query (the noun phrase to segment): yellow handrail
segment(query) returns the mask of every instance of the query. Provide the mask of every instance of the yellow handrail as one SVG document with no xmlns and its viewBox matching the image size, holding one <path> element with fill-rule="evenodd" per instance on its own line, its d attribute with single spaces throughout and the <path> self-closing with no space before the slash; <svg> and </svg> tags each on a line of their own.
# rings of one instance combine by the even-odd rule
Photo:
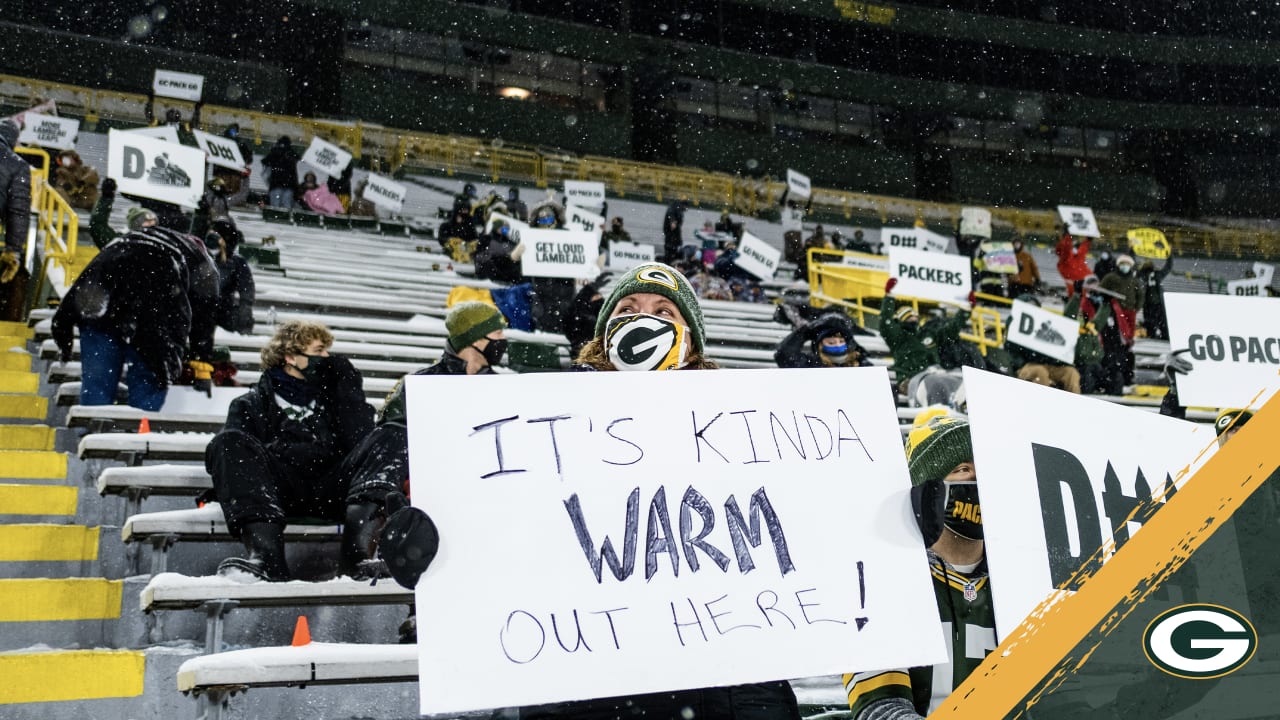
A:
<svg viewBox="0 0 1280 720">
<path fill-rule="evenodd" d="M 51 187 L 48 181 L 50 157 L 46 151 L 36 148 L 20 147 L 15 150 L 20 154 L 37 158 L 42 161 L 42 168 L 32 167 L 32 211 L 37 216 L 37 239 L 41 244 L 42 255 L 44 259 L 41 269 L 41 281 L 47 276 L 50 264 L 54 264 L 61 269 L 64 281 L 69 285 L 82 269 L 76 266 L 76 246 L 78 241 L 79 219 L 77 214 L 63 196 Z"/>
</svg>

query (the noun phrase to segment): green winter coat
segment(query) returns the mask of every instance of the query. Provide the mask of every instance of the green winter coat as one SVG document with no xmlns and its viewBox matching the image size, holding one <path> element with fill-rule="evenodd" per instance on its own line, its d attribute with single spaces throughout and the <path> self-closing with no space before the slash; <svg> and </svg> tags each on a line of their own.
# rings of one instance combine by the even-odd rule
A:
<svg viewBox="0 0 1280 720">
<path fill-rule="evenodd" d="M 110 226 L 110 217 L 113 207 L 114 195 L 101 194 L 91 211 L 90 222 L 90 236 L 97 249 L 101 249 L 121 234 Z"/>
<path fill-rule="evenodd" d="M 968 325 L 970 315 L 968 311 L 962 311 L 940 322 L 936 321 L 918 324 L 914 330 L 909 329 L 894 316 L 898 306 L 896 299 L 888 295 L 882 300 L 879 331 L 893 358 L 893 367 L 897 381 L 902 383 L 932 365 L 942 365 L 939 350 L 944 344 L 961 342 L 959 335 Z"/>
</svg>

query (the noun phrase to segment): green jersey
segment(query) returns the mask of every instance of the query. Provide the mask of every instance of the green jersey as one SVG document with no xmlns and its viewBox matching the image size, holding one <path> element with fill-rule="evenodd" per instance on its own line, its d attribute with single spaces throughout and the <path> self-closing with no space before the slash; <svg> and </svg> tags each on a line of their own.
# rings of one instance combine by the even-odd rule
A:
<svg viewBox="0 0 1280 720">
<path fill-rule="evenodd" d="M 950 694 L 982 661 L 996 645 L 995 621 L 990 585 L 984 561 L 970 574 L 961 574 L 930 552 L 930 561 L 934 588 L 947 647 L 948 661 L 937 665 L 851 674 L 844 675 L 844 682 L 853 717 L 857 720 L 864 708 L 877 701 L 890 698 L 900 698 L 912 703 L 917 713 L 925 717 L 940 705 Z"/>
</svg>

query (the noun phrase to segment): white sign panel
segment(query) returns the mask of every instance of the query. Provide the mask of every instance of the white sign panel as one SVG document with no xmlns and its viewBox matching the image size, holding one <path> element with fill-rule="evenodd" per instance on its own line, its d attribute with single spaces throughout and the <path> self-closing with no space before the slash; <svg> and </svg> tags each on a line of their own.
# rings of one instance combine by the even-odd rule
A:
<svg viewBox="0 0 1280 720">
<path fill-rule="evenodd" d="M 787 182 L 790 193 L 789 196 L 803 199 L 809 198 L 812 192 L 810 178 L 792 169 L 787 169 Z"/>
<path fill-rule="evenodd" d="M 880 272 L 889 272 L 889 264 L 888 257 L 864 254 L 851 254 L 847 253 L 842 256 L 841 263 L 846 266 L 862 269 Z"/>
<path fill-rule="evenodd" d="M 245 170 L 246 165 L 236 142 L 232 139 L 211 134 L 197 129 L 193 131 L 200 148 L 205 151 L 207 159 L 211 164 L 239 171 Z"/>
<path fill-rule="evenodd" d="M 1258 407 L 1280 386 L 1280 299 L 1260 297 L 1239 297 L 1223 295 L 1164 293 L 1172 350 L 1190 349 L 1183 357 L 1192 363 L 1192 371 L 1177 378 L 1179 399 L 1184 406 L 1211 407 Z"/>
<path fill-rule="evenodd" d="M 302 162 L 329 176 L 339 176 L 351 162 L 353 155 L 335 145 L 315 136 L 302 157 Z"/>
<path fill-rule="evenodd" d="M 781 209 L 781 222 L 784 232 L 803 232 L 803 219 L 805 215 L 804 209 L 798 206 L 794 207 L 786 206 Z"/>
<path fill-rule="evenodd" d="M 1252 268 L 1255 275 L 1258 279 L 1262 281 L 1264 286 L 1270 286 L 1274 275 L 1275 266 L 1265 263 L 1255 262 Z"/>
<path fill-rule="evenodd" d="M 737 248 L 738 254 L 734 262 L 737 267 L 763 280 L 772 279 L 778 268 L 778 264 L 781 258 L 781 251 L 769 245 L 762 240 L 744 231 L 742 239 Z"/>
<path fill-rule="evenodd" d="M 898 280 L 893 292 L 899 295 L 927 299 L 942 302 L 967 304 L 972 282 L 970 259 L 963 256 L 932 252 L 891 248 L 889 252 L 890 275 Z"/>
<path fill-rule="evenodd" d="M 501 220 L 512 229 L 512 233 L 515 239 L 518 239 L 520 232 L 530 229 L 527 224 L 517 219 L 498 212 L 490 212 L 485 228 L 485 233 L 490 234 L 496 221 Z"/>
<path fill-rule="evenodd" d="M 43 102 L 8 117 L 20 125 L 24 124 L 26 115 L 33 113 L 56 116 L 57 110 L 56 101 L 52 100 L 47 100 Z"/>
<path fill-rule="evenodd" d="M 624 270 L 637 265 L 655 261 L 655 249 L 653 245 L 624 242 L 612 242 L 609 246 L 609 267 L 614 270 Z"/>
<path fill-rule="evenodd" d="M 156 96 L 166 97 L 192 101 L 201 101 L 204 81 L 204 77 L 200 75 L 157 69 L 156 68 L 153 79 L 153 91 Z"/>
<path fill-rule="evenodd" d="M 503 375 L 483 380 L 500 403 L 475 403 L 476 379 L 450 376 L 410 376 L 407 385 L 413 502 L 430 513 L 440 532 L 440 549 L 417 589 L 422 714 L 431 714 L 774 680 L 926 664 L 943 659 L 943 643 L 924 549 L 910 509 L 908 475 L 885 369 L 859 368 L 833 375 L 806 370 Z M 851 507 L 866 521 L 848 522 Z"/>
<path fill-rule="evenodd" d="M 554 230 L 530 228 L 521 228 L 519 240 L 527 246 L 521 258 L 523 276 L 529 277 L 546 277 L 579 279 L 596 277 L 599 273 L 597 262 L 599 255 L 599 242 L 597 234 L 576 230 Z"/>
<path fill-rule="evenodd" d="M 1238 297 L 1267 297 L 1266 289 L 1267 284 L 1257 277 L 1231 281 L 1226 284 L 1226 294 Z"/>
<path fill-rule="evenodd" d="M 564 185 L 566 204 L 570 203 L 589 208 L 602 208 L 606 200 L 604 182 L 565 180 Z"/>
<path fill-rule="evenodd" d="M 884 227 L 881 231 L 881 239 L 885 251 L 893 249 L 901 249 L 942 252 L 946 252 L 950 243 L 950 238 L 931 231 L 925 228 L 902 228 Z"/>
<path fill-rule="evenodd" d="M 1007 340 L 1020 346 L 1057 360 L 1068 365 L 1074 364 L 1075 348 L 1079 335 L 1079 326 L 1077 321 L 1041 308 L 1031 303 L 1015 300 L 1012 305 L 1012 310 L 1007 329 Z"/>
<path fill-rule="evenodd" d="M 136 128 L 123 132 L 150 137 L 177 145 L 181 143 L 176 128 L 171 125 L 166 124 L 154 126 Z"/>
<path fill-rule="evenodd" d="M 164 141 L 134 132 L 123 132 L 112 129 L 109 133 L 108 158 L 108 176 L 117 182 L 119 192 L 195 208 L 204 193 L 205 163 L 204 153 L 198 149 Z"/>
<path fill-rule="evenodd" d="M 372 173 L 366 177 L 366 184 L 362 196 L 365 199 L 392 212 L 401 212 L 407 193 L 407 187 L 388 178 Z"/>
<path fill-rule="evenodd" d="M 1094 237 L 1102 237 L 1092 210 L 1088 207 L 1079 206 L 1057 205 L 1059 215 L 1063 222 L 1070 226 L 1070 231 L 1073 236 Z"/>
<path fill-rule="evenodd" d="M 1075 590 L 1067 581 L 1102 545 L 1114 542 L 1117 550 L 1141 527 L 1140 521 L 1124 522 L 1141 503 L 1153 511 L 1161 505 L 1151 497 L 1181 483 L 1191 474 L 1182 472 L 1196 463 L 1203 449 L 1214 446 L 1215 434 L 1212 426 L 1196 424 L 967 367 L 964 373 L 975 465 L 979 468 L 981 515 L 993 593 L 997 633 L 1001 639 L 1013 631 L 1033 609 L 1056 589 Z M 1064 432 L 1064 428 L 1085 428 L 1090 432 Z"/>
<path fill-rule="evenodd" d="M 27 112 L 24 117 L 24 125 L 19 136 L 18 143 L 25 145 L 68 150 L 74 148 L 79 128 L 79 121 L 72 119 Z"/>
<path fill-rule="evenodd" d="M 565 208 L 566 226 L 570 229 L 576 229 L 594 234 L 598 238 L 602 233 L 606 223 L 606 219 L 599 215 L 588 211 L 574 205 L 570 205 Z"/>
<path fill-rule="evenodd" d="M 974 236 L 991 239 L 991 214 L 990 209 L 974 207 L 964 207 L 961 211 L 959 233 L 964 236 Z"/>
</svg>

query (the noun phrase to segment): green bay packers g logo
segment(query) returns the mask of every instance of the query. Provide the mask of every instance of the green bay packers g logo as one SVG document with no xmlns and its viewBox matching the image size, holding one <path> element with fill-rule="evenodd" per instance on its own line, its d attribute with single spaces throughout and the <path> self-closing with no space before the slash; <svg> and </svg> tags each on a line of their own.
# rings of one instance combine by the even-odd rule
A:
<svg viewBox="0 0 1280 720">
<path fill-rule="evenodd" d="M 1184 679 L 1205 679 L 1221 677 L 1237 670 L 1250 660 L 1257 648 L 1258 634 L 1247 618 L 1228 608 L 1209 604 L 1187 604 L 1168 610 L 1156 617 L 1147 627 L 1143 636 L 1143 648 L 1149 661 L 1164 672 Z"/>
</svg>

